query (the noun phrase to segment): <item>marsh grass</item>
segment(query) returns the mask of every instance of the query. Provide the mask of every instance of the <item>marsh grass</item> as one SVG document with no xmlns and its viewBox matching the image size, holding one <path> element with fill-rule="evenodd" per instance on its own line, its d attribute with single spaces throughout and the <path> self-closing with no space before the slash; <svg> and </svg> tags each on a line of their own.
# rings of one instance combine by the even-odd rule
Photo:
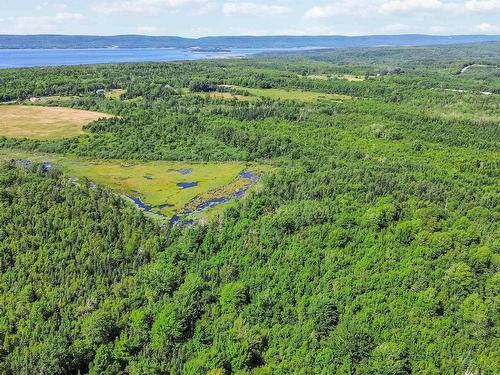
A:
<svg viewBox="0 0 500 375">
<path fill-rule="evenodd" d="M 217 163 L 193 163 L 162 161 L 148 162 L 140 162 L 117 160 L 96 160 L 76 158 L 68 156 L 38 153 L 4 149 L 0 151 L 0 159 L 6 160 L 15 159 L 23 159 L 35 162 L 52 162 L 69 177 L 75 177 L 80 181 L 87 179 L 98 184 L 109 188 L 122 195 L 139 197 L 145 204 L 153 206 L 172 205 L 162 209 L 161 213 L 168 216 L 181 212 L 192 201 L 197 197 L 210 198 L 214 192 L 223 192 L 229 196 L 241 187 L 238 182 L 240 173 L 246 169 L 262 172 L 269 169 L 259 165 L 254 166 L 239 162 Z M 176 185 L 183 182 L 198 182 L 199 185 L 185 190 Z M 189 174 L 183 175 L 180 170 L 192 170 Z"/>
</svg>

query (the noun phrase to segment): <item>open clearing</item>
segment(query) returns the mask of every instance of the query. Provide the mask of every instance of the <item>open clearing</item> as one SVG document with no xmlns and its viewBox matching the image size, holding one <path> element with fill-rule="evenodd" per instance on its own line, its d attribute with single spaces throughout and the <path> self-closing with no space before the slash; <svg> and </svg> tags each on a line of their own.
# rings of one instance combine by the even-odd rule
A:
<svg viewBox="0 0 500 375">
<path fill-rule="evenodd" d="M 251 96 L 247 96 L 239 95 L 229 92 L 212 92 L 208 94 L 208 95 L 213 98 L 228 100 L 233 100 L 250 101 L 255 99 Z"/>
<path fill-rule="evenodd" d="M 59 107 L 28 106 L 22 105 L 6 105 L 0 107 L 0 136 L 20 138 L 41 139 L 64 138 L 83 134 L 82 127 L 87 124 L 98 119 L 112 117 L 112 115 L 96 112 Z"/>
<path fill-rule="evenodd" d="M 345 80 L 353 82 L 360 82 L 365 80 L 365 77 L 360 75 L 346 74 L 342 75 L 338 75 L 332 74 L 333 75 L 322 74 L 318 74 L 316 75 L 312 75 L 304 76 L 309 79 L 324 80 L 331 80 L 329 79 L 338 80 Z"/>
<path fill-rule="evenodd" d="M 263 89 L 251 88 L 240 86 L 233 86 L 235 92 L 222 92 L 196 93 L 191 93 L 191 95 L 204 96 L 208 96 L 212 98 L 227 100 L 234 100 L 254 102 L 261 98 L 269 98 L 275 100 L 291 100 L 301 102 L 337 101 L 336 102 L 353 99 L 353 97 L 346 95 L 308 91 L 293 89 Z"/>
<path fill-rule="evenodd" d="M 321 80 L 326 81 L 330 79 L 330 76 L 326 74 L 313 74 L 309 75 L 305 75 L 307 76 L 300 75 L 298 76 L 302 78 L 303 77 L 308 79 Z"/>
<path fill-rule="evenodd" d="M 105 97 L 108 99 L 115 99 L 117 100 L 121 98 L 121 95 L 126 93 L 126 90 L 122 89 L 113 89 L 105 92 Z"/>
<path fill-rule="evenodd" d="M 123 195 L 140 199 L 144 204 L 155 207 L 161 206 L 156 211 L 167 216 L 171 216 L 182 211 L 190 201 L 197 197 L 210 197 L 212 192 L 223 190 L 239 189 L 239 185 L 235 183 L 243 170 L 250 170 L 260 173 L 270 169 L 266 166 L 250 165 L 243 163 L 190 163 L 165 161 L 145 162 L 131 162 L 119 160 L 91 160 L 59 155 L 38 153 L 5 149 L 0 151 L 0 160 L 27 160 L 40 163 L 50 162 L 63 171 L 68 177 L 75 177 L 80 181 L 87 179 L 100 185 L 108 187 Z M 196 186 L 183 189 L 177 184 L 198 182 Z"/>
<path fill-rule="evenodd" d="M 365 78 L 364 76 L 349 74 L 343 74 L 345 75 L 341 75 L 333 76 L 333 79 L 348 80 L 346 81 L 355 82 L 361 82 L 365 80 Z"/>
<path fill-rule="evenodd" d="M 99 161 L 83 162 L 75 160 L 68 160 L 61 163 L 63 169 L 68 175 L 80 178 L 86 177 L 96 183 L 110 188 L 124 195 L 138 197 L 146 204 L 152 206 L 169 206 L 161 209 L 161 213 L 168 216 L 181 211 L 191 200 L 197 196 L 222 187 L 232 182 L 245 169 L 245 164 L 235 163 L 222 164 L 214 163 L 200 164 L 168 162 L 130 163 L 119 161 Z M 193 183 L 197 182 L 196 186 L 183 189 L 176 184 L 183 183 Z M 190 170 L 189 174 L 185 175 L 181 174 L 181 170 Z"/>
<path fill-rule="evenodd" d="M 334 94 L 317 92 L 309 91 L 295 90 L 275 89 L 258 89 L 242 87 L 236 87 L 241 90 L 247 91 L 250 95 L 269 98 L 273 99 L 290 100 L 305 102 L 328 101 L 339 101 L 352 99 L 352 97 L 345 95 Z"/>
</svg>

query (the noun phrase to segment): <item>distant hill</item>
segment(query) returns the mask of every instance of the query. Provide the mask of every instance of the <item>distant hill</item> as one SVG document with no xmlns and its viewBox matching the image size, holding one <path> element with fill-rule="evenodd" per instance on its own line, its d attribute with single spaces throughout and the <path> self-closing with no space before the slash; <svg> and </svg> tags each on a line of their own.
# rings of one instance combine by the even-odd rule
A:
<svg viewBox="0 0 500 375">
<path fill-rule="evenodd" d="M 343 36 L 223 36 L 205 37 L 196 39 L 171 36 L 154 36 L 132 35 L 103 36 L 63 35 L 0 35 L 0 49 L 75 49 L 98 48 L 188 48 L 192 47 L 211 48 L 273 48 L 282 47 L 286 48 L 301 47 L 327 47 L 331 48 L 346 47 L 402 46 L 433 45 L 454 44 L 489 41 L 500 41 L 500 35 L 465 35 L 439 36 L 409 34 L 403 35 Z"/>
</svg>

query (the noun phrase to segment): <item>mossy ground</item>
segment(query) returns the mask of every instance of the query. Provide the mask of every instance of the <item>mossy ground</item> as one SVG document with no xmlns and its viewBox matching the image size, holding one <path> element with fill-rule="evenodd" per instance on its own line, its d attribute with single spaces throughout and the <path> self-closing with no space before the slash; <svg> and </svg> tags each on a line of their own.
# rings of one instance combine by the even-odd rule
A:
<svg viewBox="0 0 500 375">
<path fill-rule="evenodd" d="M 27 152 L 23 151 L 2 149 L 0 153 L 0 160 L 21 159 L 36 162 L 52 162 L 66 174 L 70 177 L 75 177 L 79 180 L 87 179 L 100 185 L 108 187 L 122 195 L 138 197 L 146 204 L 151 206 L 170 205 L 170 207 L 162 208 L 161 213 L 168 216 L 182 212 L 187 205 L 197 197 L 208 200 L 212 198 L 216 192 L 223 192 L 229 196 L 241 187 L 239 176 L 242 171 L 247 169 L 260 174 L 270 169 L 265 166 L 251 165 L 239 162 L 219 163 L 191 163 L 166 161 L 142 162 L 115 160 L 96 160 L 77 158 L 70 156 Z M 176 184 L 184 182 L 198 182 L 198 186 L 183 189 Z M 180 170 L 191 170 L 189 174 L 181 175 Z"/>
</svg>

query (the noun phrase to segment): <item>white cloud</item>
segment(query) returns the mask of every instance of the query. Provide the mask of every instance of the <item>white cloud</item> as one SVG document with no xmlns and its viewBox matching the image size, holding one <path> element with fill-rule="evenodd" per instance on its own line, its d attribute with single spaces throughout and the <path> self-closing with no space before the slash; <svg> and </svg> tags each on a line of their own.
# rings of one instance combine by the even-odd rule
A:
<svg viewBox="0 0 500 375">
<path fill-rule="evenodd" d="M 439 0 L 391 0 L 381 2 L 379 9 L 381 13 L 400 13 L 416 11 L 427 11 L 440 10 L 450 8 L 452 8 L 456 5 L 452 3 L 445 3 Z"/>
<path fill-rule="evenodd" d="M 447 30 L 447 28 L 443 26 L 435 25 L 437 26 L 431 26 L 429 30 L 430 30 L 431 33 L 436 34 L 441 34 L 446 32 Z"/>
<path fill-rule="evenodd" d="M 346 14 L 353 10 L 350 6 L 347 1 L 343 1 L 344 4 L 331 4 L 325 5 L 315 6 L 308 10 L 305 15 L 306 18 L 315 19 L 324 19 L 332 17 L 336 15 Z"/>
<path fill-rule="evenodd" d="M 156 35 L 160 33 L 160 31 L 158 27 L 154 26 L 140 26 L 136 28 L 137 33 L 141 34 L 152 35 Z"/>
<path fill-rule="evenodd" d="M 384 3 L 380 0 L 341 0 L 332 2 L 322 5 L 315 6 L 311 8 L 306 12 L 305 17 L 311 19 L 326 19 L 341 15 L 356 15 L 367 16 L 382 12 L 381 11 L 381 7 Z"/>
<path fill-rule="evenodd" d="M 311 19 L 325 19 L 340 15 L 357 15 L 367 17 L 375 14 L 384 15 L 403 13 L 430 12 L 435 12 L 474 13 L 493 11 L 500 10 L 500 0 L 479 0 L 457 1 L 431 0 L 338 0 L 322 5 L 318 5 L 311 8 L 306 12 L 305 17 Z"/>
<path fill-rule="evenodd" d="M 209 0 L 130 0 L 120 1 L 115 0 L 111 1 L 102 1 L 91 5 L 92 10 L 98 13 L 109 14 L 113 14 L 117 13 L 126 14 L 151 13 L 156 13 L 166 9 L 171 10 L 179 8 L 183 6 L 195 4 L 204 4 Z"/>
<path fill-rule="evenodd" d="M 55 30 L 66 24 L 82 20 L 85 18 L 82 14 L 78 13 L 61 12 L 51 16 L 26 16 L 10 17 L 5 19 L 8 23 L 12 24 L 16 32 L 35 33 L 50 32 Z"/>
<path fill-rule="evenodd" d="M 36 9 L 40 11 L 43 10 L 51 9 L 57 11 L 57 12 L 61 12 L 65 11 L 68 7 L 67 4 L 61 3 L 47 2 L 43 2 L 36 6 Z"/>
<path fill-rule="evenodd" d="M 465 2 L 464 8 L 469 11 L 476 12 L 486 12 L 491 11 L 500 10 L 500 0 L 471 0 Z"/>
<path fill-rule="evenodd" d="M 491 34 L 496 34 L 496 33 L 500 34 L 500 26 L 487 23 L 482 23 L 476 26 L 476 30 L 482 33 Z"/>
<path fill-rule="evenodd" d="M 394 24 L 386 25 L 383 29 L 384 32 L 393 33 L 399 33 L 408 31 L 408 25 L 400 23 L 398 23 Z"/>
<path fill-rule="evenodd" d="M 223 5 L 223 13 L 228 16 L 244 15 L 259 16 L 270 16 L 283 15 L 287 14 L 291 12 L 290 8 L 285 6 L 260 4 L 249 2 L 230 2 Z"/>
</svg>

